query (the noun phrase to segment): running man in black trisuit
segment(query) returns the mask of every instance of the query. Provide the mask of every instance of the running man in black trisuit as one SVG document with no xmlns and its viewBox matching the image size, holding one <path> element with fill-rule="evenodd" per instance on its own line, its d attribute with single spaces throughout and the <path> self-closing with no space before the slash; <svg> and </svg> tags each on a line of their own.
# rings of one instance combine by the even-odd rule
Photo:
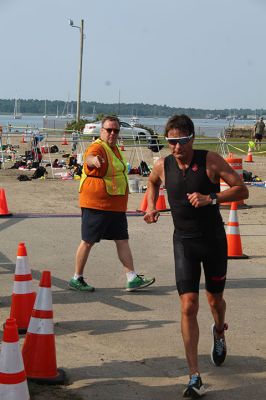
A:
<svg viewBox="0 0 266 400">
<path fill-rule="evenodd" d="M 213 343 L 211 353 L 212 362 L 218 366 L 224 362 L 226 355 L 226 345 L 224 331 L 227 327 L 225 320 L 226 305 L 223 295 L 225 285 L 227 268 L 227 242 L 223 223 L 219 209 L 219 203 L 236 201 L 248 198 L 248 191 L 240 177 L 218 153 L 202 150 L 194 150 L 193 145 L 195 134 L 193 121 L 186 115 L 175 115 L 168 120 L 165 130 L 165 136 L 168 142 L 171 154 L 164 158 L 160 158 L 154 166 L 150 175 L 147 194 L 148 208 L 144 218 L 147 223 L 157 222 L 159 215 L 155 205 L 158 197 L 160 185 L 164 183 L 166 188 L 175 230 L 173 236 L 176 282 L 181 304 L 181 328 L 190 377 L 189 382 L 183 393 L 184 397 L 201 397 L 204 393 L 204 389 L 200 375 L 198 364 L 198 352 L 199 330 L 197 319 L 199 304 L 199 286 L 202 262 L 205 278 L 205 285 L 207 298 L 214 320 L 212 327 Z M 220 178 L 228 184 L 229 189 L 220 192 Z"/>
</svg>

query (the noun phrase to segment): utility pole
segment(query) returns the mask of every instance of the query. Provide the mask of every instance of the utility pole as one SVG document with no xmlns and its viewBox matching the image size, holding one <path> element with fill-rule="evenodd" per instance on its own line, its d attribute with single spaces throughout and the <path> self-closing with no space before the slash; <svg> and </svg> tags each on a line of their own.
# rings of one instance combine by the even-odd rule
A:
<svg viewBox="0 0 266 400">
<path fill-rule="evenodd" d="M 84 29 L 84 21 L 82 18 L 80 26 L 75 26 L 73 20 L 70 19 L 69 22 L 70 26 L 73 27 L 78 28 L 80 31 L 80 57 L 78 73 L 78 82 L 77 101 L 76 120 L 77 124 L 79 122 L 80 118 L 80 111 L 81 95 L 81 91 L 82 73 L 82 69 L 83 53 Z"/>
<path fill-rule="evenodd" d="M 118 118 L 120 114 L 120 90 L 119 88 L 118 102 Z"/>
</svg>

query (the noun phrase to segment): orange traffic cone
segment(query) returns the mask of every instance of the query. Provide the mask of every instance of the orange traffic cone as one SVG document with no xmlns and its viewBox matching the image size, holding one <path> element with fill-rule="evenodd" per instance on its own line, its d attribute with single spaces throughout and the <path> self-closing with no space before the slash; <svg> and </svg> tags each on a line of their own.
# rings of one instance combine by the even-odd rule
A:
<svg viewBox="0 0 266 400">
<path fill-rule="evenodd" d="M 26 135 L 22 134 L 21 143 L 26 143 L 25 136 Z"/>
<path fill-rule="evenodd" d="M 147 193 L 146 191 L 140 205 L 139 210 L 136 211 L 141 211 L 145 213 L 147 209 Z"/>
<path fill-rule="evenodd" d="M 0 217 L 5 217 L 13 215 L 10 213 L 8 209 L 7 204 L 5 193 L 5 191 L 4 189 L 0 189 Z"/>
<path fill-rule="evenodd" d="M 29 400 L 30 398 L 22 357 L 19 345 L 19 338 L 15 319 L 11 318 L 6 320 L 3 336 L 3 339 L 0 357 L 0 400 Z"/>
<path fill-rule="evenodd" d="M 231 153 L 230 152 L 228 156 L 225 160 L 238 174 L 240 177 L 242 181 L 244 181 L 243 176 L 243 167 L 242 158 L 237 158 Z M 231 187 L 222 179 L 220 179 L 220 185 L 221 191 L 225 191 Z M 247 206 L 246 205 L 243 200 L 238 200 L 237 203 L 238 208 L 243 207 Z M 220 203 L 220 206 L 230 208 L 232 202 L 222 202 L 224 203 Z"/>
<path fill-rule="evenodd" d="M 26 248 L 24 243 L 19 243 L 17 252 L 16 269 L 15 268 L 14 284 L 12 296 L 12 300 L 10 314 L 10 318 L 15 318 L 17 323 L 19 333 L 22 334 L 26 333 L 29 323 L 35 299 L 36 294 L 32 289 L 32 277 L 28 261 L 27 252 Z"/>
<path fill-rule="evenodd" d="M 68 145 L 67 138 L 66 139 L 66 134 L 64 134 L 62 139 L 62 143 L 60 144 L 64 145 Z"/>
<path fill-rule="evenodd" d="M 248 153 L 246 158 L 245 161 L 246 162 L 253 162 L 252 151 L 250 146 L 248 149 Z"/>
<path fill-rule="evenodd" d="M 248 257 L 247 255 L 243 254 L 242 249 L 241 239 L 240 235 L 238 219 L 237 214 L 237 202 L 232 202 L 229 216 L 229 220 L 227 226 L 226 237 L 227 235 L 228 255 L 228 259 L 247 259 Z"/>
<path fill-rule="evenodd" d="M 161 186 L 159 190 L 159 195 L 158 199 L 156 203 L 156 209 L 160 211 L 167 210 L 165 198 L 164 194 L 164 190 L 162 186 Z"/>
<path fill-rule="evenodd" d="M 65 380 L 65 373 L 62 369 L 57 369 L 53 318 L 51 284 L 51 275 L 50 271 L 43 271 L 39 286 L 39 290 L 37 295 L 25 340 L 22 350 L 22 354 L 24 362 L 27 378 L 37 383 L 50 384 L 64 384 Z"/>
</svg>

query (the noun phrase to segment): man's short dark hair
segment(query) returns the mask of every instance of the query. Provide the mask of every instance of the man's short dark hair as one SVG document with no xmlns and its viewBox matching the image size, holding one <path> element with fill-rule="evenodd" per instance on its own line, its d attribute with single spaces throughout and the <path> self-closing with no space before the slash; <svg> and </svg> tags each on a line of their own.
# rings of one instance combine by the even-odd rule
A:
<svg viewBox="0 0 266 400">
<path fill-rule="evenodd" d="M 114 116 L 105 116 L 102 120 L 102 128 L 104 124 L 106 121 L 112 121 L 117 122 L 120 127 L 120 121 L 118 117 Z"/>
<path fill-rule="evenodd" d="M 177 129 L 184 133 L 188 135 L 188 136 L 192 134 L 195 136 L 195 130 L 193 121 L 186 115 L 184 114 L 180 114 L 182 115 L 175 115 L 169 118 L 165 127 L 165 134 L 166 138 L 168 136 L 168 132 L 173 129 Z"/>
</svg>

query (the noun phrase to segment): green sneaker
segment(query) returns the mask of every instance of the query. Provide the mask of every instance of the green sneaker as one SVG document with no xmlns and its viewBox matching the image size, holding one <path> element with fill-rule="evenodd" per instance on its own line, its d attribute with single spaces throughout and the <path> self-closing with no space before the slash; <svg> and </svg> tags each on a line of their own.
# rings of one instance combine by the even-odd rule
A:
<svg viewBox="0 0 266 400">
<path fill-rule="evenodd" d="M 68 285 L 69 289 L 79 291 L 93 292 L 95 289 L 94 287 L 89 285 L 85 282 L 83 277 L 80 277 L 77 279 L 72 278 L 69 282 Z"/>
<path fill-rule="evenodd" d="M 151 285 L 155 282 L 155 278 L 145 278 L 144 275 L 137 275 L 132 281 L 128 282 L 127 283 L 126 291 L 138 291 L 136 290 L 142 289 Z"/>
</svg>

